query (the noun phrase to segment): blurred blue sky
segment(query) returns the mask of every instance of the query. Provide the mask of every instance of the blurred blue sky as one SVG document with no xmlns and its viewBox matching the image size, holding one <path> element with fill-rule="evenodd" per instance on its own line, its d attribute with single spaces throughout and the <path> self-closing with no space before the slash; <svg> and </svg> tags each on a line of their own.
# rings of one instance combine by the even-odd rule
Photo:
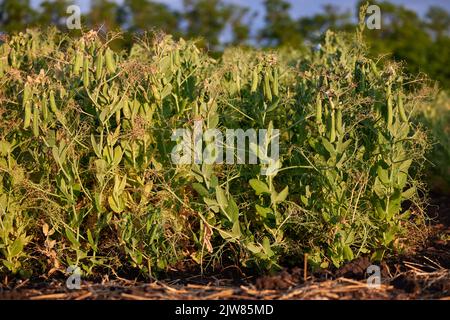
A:
<svg viewBox="0 0 450 320">
<path fill-rule="evenodd" d="M 336 5 L 344 9 L 350 9 L 354 11 L 356 0 L 288 0 L 292 5 L 292 13 L 294 17 L 307 16 L 321 11 L 322 6 L 329 3 Z M 391 0 L 390 2 L 397 4 L 401 4 L 416 11 L 421 15 L 425 13 L 429 6 L 436 5 L 443 7 L 450 11 L 450 0 Z M 249 7 L 255 11 L 258 12 L 261 17 L 263 16 L 263 10 L 262 6 L 263 0 L 226 0 L 224 2 L 240 4 Z M 154 0 L 156 1 L 167 4 L 173 8 L 181 9 L 183 0 Z M 89 8 L 91 1 L 89 0 L 74 0 L 75 4 L 79 4 L 83 11 Z M 33 5 L 37 6 L 42 0 L 32 0 Z M 123 2 L 123 0 L 114 0 L 118 3 Z"/>
<path fill-rule="evenodd" d="M 333 4 L 338 6 L 343 9 L 347 9 L 354 10 L 357 0 L 288 0 L 292 6 L 292 13 L 294 17 L 307 16 L 321 11 L 322 6 L 326 4 Z M 424 14 L 430 5 L 438 5 L 445 8 L 450 12 L 450 0 L 391 0 L 392 3 L 405 5 L 405 6 L 414 10 L 420 14 Z M 258 12 L 262 15 L 263 11 L 262 6 L 263 0 L 225 0 L 226 2 L 239 4 L 247 6 Z M 160 0 L 159 2 L 168 4 L 175 8 L 181 8 L 183 0 Z M 89 1 L 85 0 L 81 0 L 80 3 L 83 2 L 88 3 Z"/>
</svg>

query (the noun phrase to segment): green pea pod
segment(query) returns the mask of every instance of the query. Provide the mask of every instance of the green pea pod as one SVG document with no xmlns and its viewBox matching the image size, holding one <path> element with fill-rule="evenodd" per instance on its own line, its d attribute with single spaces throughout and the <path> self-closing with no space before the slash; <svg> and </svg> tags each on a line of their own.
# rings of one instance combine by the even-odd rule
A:
<svg viewBox="0 0 450 320">
<path fill-rule="evenodd" d="M 52 112 L 56 114 L 58 111 L 58 110 L 55 99 L 55 95 L 53 89 L 52 91 L 51 89 L 49 98 L 50 102 L 50 108 Z"/>
<path fill-rule="evenodd" d="M 267 76 L 268 74 L 269 82 L 274 82 L 274 78 L 272 73 L 272 69 L 270 69 L 266 71 Z"/>
<path fill-rule="evenodd" d="M 32 109 L 31 105 L 31 101 L 27 101 L 25 104 L 25 108 L 24 113 L 25 111 L 24 118 L 24 123 L 23 128 L 26 129 L 30 126 L 31 121 Z"/>
<path fill-rule="evenodd" d="M 402 121 L 407 122 L 408 122 L 408 119 L 406 115 L 403 103 L 403 96 L 402 92 L 399 92 L 398 97 L 398 105 L 400 117 Z"/>
<path fill-rule="evenodd" d="M 76 54 L 74 63 L 73 67 L 73 71 L 74 75 L 78 76 L 80 72 L 83 65 L 83 54 L 81 51 L 77 51 Z"/>
<path fill-rule="evenodd" d="M 360 93 L 364 91 L 365 89 L 365 74 L 361 62 L 357 61 L 355 64 L 355 78 L 357 82 L 356 92 Z"/>
<path fill-rule="evenodd" d="M 1 79 L 4 75 L 4 66 L 3 59 L 4 58 L 0 57 L 0 77 Z"/>
<path fill-rule="evenodd" d="M 174 58 L 176 66 L 180 66 L 181 64 L 180 53 L 178 49 L 176 51 L 175 49 L 175 54 Z"/>
<path fill-rule="evenodd" d="M 121 122 L 121 109 L 118 109 L 115 113 L 116 120 L 116 124 L 119 125 Z"/>
<path fill-rule="evenodd" d="M 258 84 L 259 79 L 258 78 L 258 73 L 256 69 L 257 68 L 255 68 L 252 73 L 252 82 L 251 91 L 252 93 L 256 92 Z"/>
<path fill-rule="evenodd" d="M 333 143 L 335 141 L 336 137 L 336 125 L 335 116 L 335 112 L 333 109 L 331 112 L 331 118 L 330 135 L 330 142 Z"/>
<path fill-rule="evenodd" d="M 273 85 L 272 90 L 273 88 L 273 93 L 275 96 L 279 96 L 279 83 L 278 68 L 274 68 L 273 73 Z"/>
<path fill-rule="evenodd" d="M 100 80 L 102 75 L 103 69 L 103 54 L 100 52 L 99 51 L 96 60 L 96 80 Z"/>
<path fill-rule="evenodd" d="M 361 72 L 361 78 L 359 88 L 359 92 L 364 92 L 366 89 L 366 77 L 364 69 L 363 69 L 359 72 Z"/>
<path fill-rule="evenodd" d="M 17 69 L 19 66 L 19 62 L 18 64 L 16 52 L 14 49 L 11 49 L 9 56 L 10 64 L 12 67 Z"/>
<path fill-rule="evenodd" d="M 30 86 L 27 82 L 25 85 L 25 87 L 23 93 L 22 108 L 23 106 L 24 108 L 28 101 L 30 101 L 32 97 L 32 91 Z"/>
<path fill-rule="evenodd" d="M 354 71 L 354 77 L 357 82 L 359 79 L 359 61 L 357 61 L 355 62 Z"/>
<path fill-rule="evenodd" d="M 44 122 L 47 122 L 49 114 L 48 113 L 48 104 L 46 95 L 44 95 L 41 103 L 42 107 L 42 114 Z"/>
<path fill-rule="evenodd" d="M 107 48 L 105 55 L 106 65 L 108 72 L 113 73 L 115 73 L 116 69 L 116 67 L 112 50 L 109 48 Z"/>
<path fill-rule="evenodd" d="M 270 101 L 272 101 L 272 94 L 271 90 L 270 85 L 268 74 L 265 74 L 264 77 L 264 89 L 266 98 Z"/>
<path fill-rule="evenodd" d="M 387 126 L 390 127 L 391 127 L 393 122 L 393 104 L 391 90 L 391 84 L 389 84 L 386 91 L 387 93 L 387 120 L 386 118 Z"/>
<path fill-rule="evenodd" d="M 39 109 L 36 104 L 33 109 L 33 133 L 35 137 L 38 137 L 39 135 Z"/>
<path fill-rule="evenodd" d="M 89 77 L 89 60 L 87 56 L 84 58 L 83 67 L 83 83 L 85 87 L 89 87 L 90 78 Z"/>
<path fill-rule="evenodd" d="M 342 112 L 341 109 L 337 109 L 336 114 L 336 128 L 337 132 L 339 135 L 343 135 L 344 131 L 343 130 L 342 116 Z"/>
<path fill-rule="evenodd" d="M 372 71 L 376 77 L 376 78 L 380 78 L 378 77 L 380 76 L 375 63 L 373 60 L 370 60 L 370 66 Z"/>
<path fill-rule="evenodd" d="M 319 93 L 316 97 L 316 123 L 318 124 L 322 124 L 322 99 L 320 94 Z"/>
<path fill-rule="evenodd" d="M 85 42 L 83 38 L 80 38 L 78 48 L 79 46 L 79 48 L 82 53 L 85 49 Z"/>
</svg>

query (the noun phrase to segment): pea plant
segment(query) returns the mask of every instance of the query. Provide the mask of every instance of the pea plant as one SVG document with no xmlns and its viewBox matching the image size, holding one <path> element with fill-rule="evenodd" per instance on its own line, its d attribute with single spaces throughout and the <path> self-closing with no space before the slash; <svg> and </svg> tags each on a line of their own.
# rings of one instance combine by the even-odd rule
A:
<svg viewBox="0 0 450 320">
<path fill-rule="evenodd" d="M 75 39 L 52 30 L 45 32 L 31 30 L 9 37 L 0 47 L 0 244 L 0 274 L 63 271 L 70 265 L 77 265 L 90 277 L 104 271 L 114 275 L 132 272 L 151 278 L 184 262 L 193 261 L 203 269 L 219 267 L 231 263 L 262 272 L 280 268 L 289 261 L 299 261 L 307 255 L 311 266 L 318 268 L 336 267 L 361 255 L 368 255 L 375 260 L 403 249 L 409 226 L 417 226 L 423 217 L 420 172 L 427 143 L 427 137 L 412 119 L 413 100 L 403 85 L 408 78 L 400 67 L 388 61 L 377 61 L 367 56 L 361 33 L 342 35 L 328 32 L 320 49 L 306 52 L 283 50 L 272 52 L 229 48 L 216 60 L 197 48 L 194 42 L 159 34 L 142 36 L 129 51 L 115 52 L 110 45 L 119 35 L 100 35 L 92 30 Z M 197 124 L 203 132 L 232 130 L 265 129 L 263 143 L 245 143 L 244 157 L 256 156 L 256 163 L 213 161 L 175 163 L 171 157 L 179 142 L 171 139 L 175 129 L 192 130 Z M 213 160 L 218 158 L 217 140 L 205 134 L 199 147 Z M 274 140 L 279 141 L 279 159 L 268 157 Z M 233 158 L 243 155 L 231 147 Z"/>
</svg>

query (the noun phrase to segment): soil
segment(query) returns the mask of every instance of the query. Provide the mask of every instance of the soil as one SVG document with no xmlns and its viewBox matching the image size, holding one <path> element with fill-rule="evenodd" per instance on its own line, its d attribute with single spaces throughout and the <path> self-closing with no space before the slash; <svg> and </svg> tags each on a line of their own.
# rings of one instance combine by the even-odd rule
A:
<svg viewBox="0 0 450 320">
<path fill-rule="evenodd" d="M 31 281 L 11 281 L 7 284 L 0 284 L 0 299 L 30 299 L 34 300 L 57 299 L 129 299 L 136 300 L 159 299 L 246 299 L 250 300 L 271 299 L 441 299 L 450 300 L 450 197 L 434 195 L 429 210 L 429 215 L 433 220 L 428 233 L 428 239 L 414 251 L 383 262 L 380 267 L 381 275 L 381 282 L 378 287 L 370 287 L 367 282 L 367 268 L 372 264 L 367 257 L 362 257 L 344 265 L 341 269 L 314 274 L 309 274 L 299 267 L 283 270 L 274 276 L 252 277 L 243 277 L 238 269 L 229 267 L 217 275 L 202 276 L 194 273 L 184 272 L 176 272 L 168 275 L 167 279 L 148 283 L 117 278 L 111 282 L 107 277 L 97 282 L 82 281 L 81 288 L 74 290 L 67 289 L 64 278 L 41 282 Z"/>
</svg>

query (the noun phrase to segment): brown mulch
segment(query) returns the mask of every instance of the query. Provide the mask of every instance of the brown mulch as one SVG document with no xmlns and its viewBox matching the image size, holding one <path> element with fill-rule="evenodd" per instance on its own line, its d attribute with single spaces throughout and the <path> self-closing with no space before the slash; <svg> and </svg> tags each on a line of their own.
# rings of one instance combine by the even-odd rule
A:
<svg viewBox="0 0 450 320">
<path fill-rule="evenodd" d="M 173 276 L 169 279 L 147 283 L 121 279 L 110 281 L 106 278 L 99 283 L 83 281 L 79 290 L 68 290 L 64 280 L 53 280 L 48 282 L 32 283 L 28 280 L 7 285 L 0 284 L 0 299 L 28 299 L 35 300 L 58 299 L 70 300 L 99 299 L 118 299 L 141 300 L 155 299 L 170 300 L 175 299 L 190 300 L 229 299 L 233 300 L 244 299 L 250 300 L 327 299 L 439 299 L 450 300 L 450 197 L 434 197 L 430 211 L 430 215 L 435 217 L 428 241 L 413 254 L 398 257 L 394 260 L 384 262 L 380 265 L 382 282 L 378 289 L 368 286 L 366 270 L 371 263 L 367 257 L 358 258 L 334 272 L 328 272 L 320 274 L 309 274 L 299 267 L 283 271 L 274 276 L 266 276 L 255 279 L 249 278 L 245 279 L 227 278 L 223 275 L 203 277 L 198 275 L 176 279 Z"/>
<path fill-rule="evenodd" d="M 170 300 L 174 299 L 191 300 L 228 299 L 267 300 L 279 299 L 283 300 L 290 299 L 351 299 L 355 298 L 372 299 L 390 299 L 394 297 L 395 288 L 390 285 L 383 285 L 378 289 L 368 289 L 366 283 L 344 278 L 318 282 L 309 281 L 302 285 L 293 284 L 289 289 L 259 289 L 253 285 L 229 286 L 225 284 L 217 285 L 213 283 L 205 285 L 190 284 L 184 285 L 171 285 L 164 282 L 155 282 L 146 284 L 118 281 L 111 282 L 104 284 L 84 283 L 79 290 L 69 291 L 63 284 L 58 282 L 40 289 L 10 290 L 3 293 L 2 299 L 30 299 L 34 300 L 55 299 L 73 299 L 77 300 L 90 299 L 123 299 L 140 300 L 157 299 Z"/>
</svg>

